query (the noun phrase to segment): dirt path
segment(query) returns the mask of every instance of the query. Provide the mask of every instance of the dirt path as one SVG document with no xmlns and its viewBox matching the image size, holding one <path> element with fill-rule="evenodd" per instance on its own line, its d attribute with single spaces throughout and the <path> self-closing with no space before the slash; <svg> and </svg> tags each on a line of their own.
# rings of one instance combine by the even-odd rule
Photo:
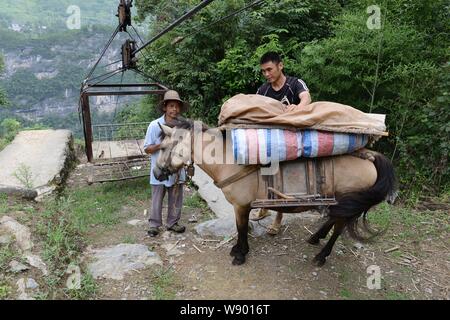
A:
<svg viewBox="0 0 450 320">
<path fill-rule="evenodd" d="M 98 248 L 126 242 L 144 244 L 159 254 L 163 261 L 163 268 L 150 268 L 128 275 L 123 281 L 111 280 L 96 280 L 99 287 L 96 299 L 371 299 L 449 299 L 449 250 L 442 235 L 420 242 L 402 242 L 399 249 L 389 253 L 384 252 L 397 245 L 391 235 L 399 230 L 392 229 L 373 244 L 359 244 L 346 237 L 339 239 L 325 266 L 319 269 L 311 263 L 312 259 L 320 250 L 324 243 L 319 246 L 313 246 L 306 243 L 311 231 L 316 231 L 321 221 L 318 215 L 292 221 L 283 226 L 281 234 L 275 237 L 265 235 L 259 238 L 249 237 L 250 252 L 244 265 L 232 266 L 229 252 L 235 240 L 219 238 L 201 239 L 194 230 L 195 224 L 187 221 L 192 214 L 200 215 L 199 209 L 184 208 L 181 224 L 188 226 L 185 234 L 163 233 L 153 239 L 146 235 L 147 225 L 132 226 L 126 223 L 133 219 L 146 220 L 143 214 L 144 208 L 123 207 L 120 224 L 110 227 L 96 227 L 88 232 L 86 240 L 91 246 Z M 379 268 L 381 277 L 381 289 L 368 289 L 368 266 Z M 164 246 L 178 250 L 182 253 L 173 255 Z M 185 193 L 188 198 L 195 191 L 189 190 Z"/>
<path fill-rule="evenodd" d="M 0 197 L 0 216 L 8 215 L 29 228 L 35 245 L 33 252 L 41 256 L 47 264 L 50 274 L 45 276 L 35 268 L 28 266 L 28 271 L 10 272 L 10 263 L 14 260 L 27 264 L 18 255 L 15 245 L 9 240 L 0 237 L 0 298 L 18 299 L 17 282 L 23 277 L 32 277 L 40 287 L 29 294 L 38 299 L 205 299 L 436 299 L 449 299 L 450 277 L 450 218 L 447 210 L 432 211 L 421 208 L 417 210 L 402 207 L 380 206 L 369 214 L 369 219 L 377 226 L 391 225 L 384 235 L 369 244 L 360 244 L 345 236 L 339 238 L 325 266 L 317 269 L 311 261 L 324 244 L 313 246 L 304 241 L 321 225 L 320 215 L 309 213 L 284 223 L 278 236 L 249 237 L 250 252 L 244 265 L 233 267 L 229 253 L 236 240 L 222 237 L 203 239 L 195 232 L 195 225 L 213 217 L 196 195 L 195 188 L 186 188 L 181 224 L 188 226 L 184 234 L 165 232 L 154 238 L 147 237 L 147 217 L 144 212 L 150 205 L 150 191 L 146 179 L 100 185 L 86 185 L 88 167 L 81 164 L 70 174 L 62 202 L 55 202 L 51 199 L 36 203 Z M 163 266 L 154 265 L 127 274 L 123 280 L 93 279 L 86 276 L 88 262 L 80 253 L 124 243 L 145 245 L 161 257 Z M 79 291 L 68 291 L 66 287 L 68 263 L 79 264 L 86 282 Z M 380 289 L 376 288 L 376 271 L 380 276 Z M 188 222 L 192 215 L 198 217 L 199 222 Z M 140 220 L 142 224 L 130 225 L 129 220 Z M 448 202 L 444 201 L 438 207 L 448 208 Z"/>
<path fill-rule="evenodd" d="M 361 245 L 345 235 L 338 240 L 326 264 L 321 268 L 314 266 L 311 261 L 324 244 L 323 239 L 319 246 L 312 246 L 305 241 L 319 226 L 321 222 L 319 214 L 307 214 L 305 219 L 291 220 L 284 225 L 280 234 L 274 237 L 266 235 L 257 238 L 249 236 L 250 252 L 244 265 L 236 266 L 231 265 L 232 258 L 229 253 L 236 240 L 217 238 L 201 239 L 194 230 L 196 223 L 189 223 L 188 219 L 194 214 L 198 217 L 204 217 L 204 208 L 192 208 L 184 207 L 181 223 L 188 227 L 184 235 L 165 232 L 154 238 L 146 235 L 148 215 L 144 217 L 144 209 L 148 209 L 149 199 L 134 205 L 127 204 L 121 208 L 118 222 L 112 225 L 92 225 L 85 234 L 85 242 L 94 249 L 125 243 L 143 244 L 159 254 L 163 261 L 163 267 L 152 267 L 134 272 L 121 281 L 102 279 L 96 280 L 98 288 L 95 298 L 100 299 L 449 299 L 450 278 L 449 223 L 448 216 L 444 215 L 444 220 L 434 219 L 434 214 L 429 215 L 433 220 L 412 221 L 412 216 L 401 216 L 403 212 L 393 210 L 389 219 L 400 223 L 391 225 L 387 232 L 373 243 Z M 68 180 L 67 190 L 78 188 L 91 188 L 86 183 L 87 168 L 82 165 L 75 169 Z M 369 266 L 380 271 L 381 279 L 381 289 L 368 289 Z M 126 222 L 135 219 L 142 220 L 144 224 L 133 226 Z M 185 200 L 194 194 L 196 190 L 186 189 Z M 395 247 L 399 248 L 389 253 L 384 252 Z M 411 231 L 410 236 L 404 235 Z"/>
</svg>

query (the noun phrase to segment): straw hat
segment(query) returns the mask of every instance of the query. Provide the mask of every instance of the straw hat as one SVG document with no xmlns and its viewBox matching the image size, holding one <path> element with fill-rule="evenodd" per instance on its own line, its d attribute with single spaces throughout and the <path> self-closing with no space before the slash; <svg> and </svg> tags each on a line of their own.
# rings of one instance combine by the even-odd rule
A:
<svg viewBox="0 0 450 320">
<path fill-rule="evenodd" d="M 157 109 L 162 113 L 164 113 L 163 109 L 167 101 L 177 101 L 181 103 L 181 108 L 180 113 L 186 112 L 188 110 L 189 106 L 190 105 L 186 102 L 180 99 L 180 97 L 177 91 L 171 90 L 170 90 L 165 93 L 163 101 L 162 101 L 158 104 Z"/>
</svg>

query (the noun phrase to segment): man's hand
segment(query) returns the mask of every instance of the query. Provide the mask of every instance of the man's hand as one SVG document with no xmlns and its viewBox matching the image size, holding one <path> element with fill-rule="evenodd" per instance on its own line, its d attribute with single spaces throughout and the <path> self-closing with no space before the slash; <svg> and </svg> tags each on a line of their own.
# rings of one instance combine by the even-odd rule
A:
<svg viewBox="0 0 450 320">
<path fill-rule="evenodd" d="M 150 145 L 144 150 L 146 154 L 152 154 L 157 151 L 161 149 L 161 144 L 157 144 L 153 145 Z"/>
<path fill-rule="evenodd" d="M 299 106 L 294 104 L 290 104 L 292 105 L 284 106 L 284 112 L 289 112 L 298 110 L 298 108 Z"/>
</svg>

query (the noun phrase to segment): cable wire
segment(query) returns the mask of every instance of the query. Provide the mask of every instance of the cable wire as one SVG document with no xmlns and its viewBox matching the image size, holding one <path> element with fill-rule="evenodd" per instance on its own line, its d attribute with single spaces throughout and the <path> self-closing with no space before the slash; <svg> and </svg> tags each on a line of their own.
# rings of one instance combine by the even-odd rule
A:
<svg viewBox="0 0 450 320">
<path fill-rule="evenodd" d="M 121 25 L 117 26 L 113 34 L 110 38 L 107 44 L 104 48 L 99 58 L 93 67 L 90 71 L 88 75 L 85 79 L 86 81 L 90 79 L 96 68 L 106 52 L 106 51 L 109 47 L 117 34 L 119 32 L 120 26 Z"/>
<path fill-rule="evenodd" d="M 199 28 L 195 31 L 185 36 L 181 36 L 181 39 L 178 40 L 174 43 L 170 43 L 158 48 L 155 49 L 158 51 L 160 51 L 170 46 L 185 40 L 185 39 L 193 36 L 208 28 L 225 20 L 233 17 L 237 15 L 250 8 L 254 7 L 263 3 L 267 1 L 268 0 L 257 0 L 233 12 L 232 13 L 220 18 L 205 26 Z"/>
</svg>

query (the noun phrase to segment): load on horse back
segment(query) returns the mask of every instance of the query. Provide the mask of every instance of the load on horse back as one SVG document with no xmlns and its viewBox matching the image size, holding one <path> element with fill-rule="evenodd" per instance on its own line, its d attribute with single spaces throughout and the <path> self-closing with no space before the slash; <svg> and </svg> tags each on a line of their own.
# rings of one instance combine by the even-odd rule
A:
<svg viewBox="0 0 450 320">
<path fill-rule="evenodd" d="M 153 173 L 157 179 L 163 179 L 169 175 L 177 172 L 184 166 L 190 166 L 194 163 L 213 179 L 214 183 L 221 189 L 227 200 L 234 206 L 238 238 L 230 253 L 234 257 L 232 264 L 239 265 L 245 262 L 245 256 L 249 252 L 248 237 L 249 215 L 252 208 L 262 207 L 261 203 L 268 203 L 271 210 L 286 213 L 298 213 L 313 209 L 325 204 L 329 207 L 328 220 L 307 240 L 311 244 L 317 244 L 334 228 L 332 235 L 321 251 L 315 256 L 314 261 L 317 265 L 322 266 L 331 252 L 334 244 L 341 233 L 347 228 L 351 236 L 361 239 L 358 229 L 359 218 L 363 217 L 365 226 L 367 213 L 371 207 L 394 197 L 396 193 L 396 180 L 392 163 L 382 154 L 364 149 L 350 150 L 348 146 L 353 145 L 358 149 L 357 138 L 349 136 L 346 148 L 315 146 L 306 140 L 313 136 L 317 136 L 316 144 L 344 141 L 348 131 L 355 133 L 362 130 L 373 135 L 384 135 L 384 124 L 369 125 L 374 119 L 353 108 L 333 103 L 328 109 L 321 104 L 319 117 L 311 103 L 310 114 L 302 114 L 300 118 L 308 124 L 294 124 L 307 130 L 281 135 L 293 145 L 296 136 L 298 152 L 289 155 L 288 148 L 279 148 L 283 152 L 278 152 L 275 158 L 280 161 L 281 172 L 289 165 L 291 172 L 304 172 L 304 178 L 298 178 L 297 184 L 311 186 L 311 181 L 317 181 L 313 194 L 287 193 L 286 184 L 277 189 L 277 184 L 268 184 L 264 171 L 267 167 L 268 154 L 273 155 L 274 149 L 268 150 L 268 143 L 263 137 L 267 129 L 256 129 L 256 142 L 247 138 L 247 155 L 243 164 L 239 164 L 239 139 L 236 133 L 225 124 L 222 117 L 225 113 L 232 114 L 238 109 L 233 109 L 235 102 L 233 98 L 224 104 L 219 121 L 222 127 L 209 129 L 201 123 L 183 119 L 177 121 L 170 126 L 161 125 L 164 137 L 161 145 L 162 151 L 157 159 Z M 252 95 L 238 95 L 240 107 L 240 125 L 250 113 L 242 113 L 243 100 L 254 108 L 255 104 L 266 108 L 270 103 L 276 107 L 279 102 L 269 98 Z M 317 176 L 312 176 L 304 157 L 319 157 L 329 163 L 321 167 L 325 170 L 317 170 Z M 249 145 L 258 145 L 256 158 L 259 163 L 251 163 L 255 157 L 248 156 L 252 149 Z M 346 115 L 340 117 L 348 120 L 338 122 L 336 112 Z M 204 158 L 204 156 L 213 154 L 213 161 Z M 274 137 L 272 133 L 265 136 L 272 141 Z M 347 154 L 351 151 L 357 151 L 358 156 Z M 281 181 L 288 181 L 288 177 L 281 176 Z M 260 117 L 258 122 L 264 124 L 264 119 Z M 326 129 L 329 133 L 322 133 Z M 328 117 L 327 112 L 333 115 Z M 303 156 L 297 156 L 303 152 Z"/>
</svg>

